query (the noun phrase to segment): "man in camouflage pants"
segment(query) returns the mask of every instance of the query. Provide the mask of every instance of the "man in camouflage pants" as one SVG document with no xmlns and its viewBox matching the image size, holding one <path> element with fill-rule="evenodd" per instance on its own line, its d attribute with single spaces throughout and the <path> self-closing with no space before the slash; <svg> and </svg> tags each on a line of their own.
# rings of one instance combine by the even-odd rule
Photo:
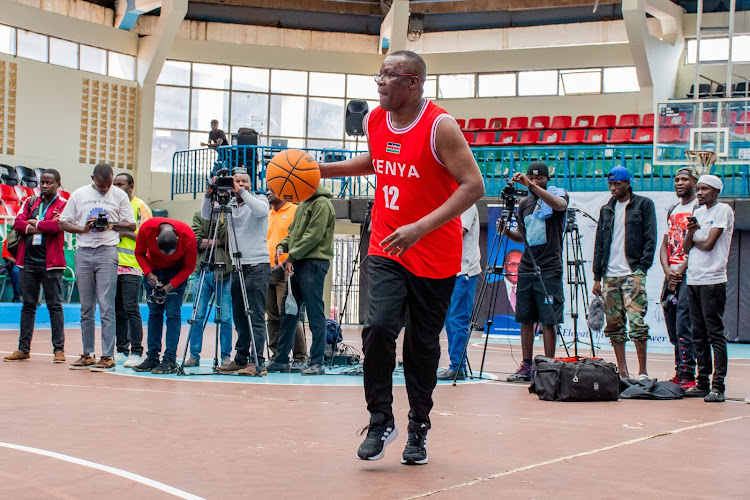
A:
<svg viewBox="0 0 750 500">
<path fill-rule="evenodd" d="M 634 342 L 639 363 L 638 380 L 648 379 L 646 364 L 646 347 L 649 336 L 649 329 L 644 320 L 647 310 L 646 273 L 653 263 L 657 237 L 655 208 L 652 200 L 633 194 L 630 184 L 630 172 L 624 167 L 615 167 L 609 173 L 608 182 L 612 198 L 601 209 L 597 227 L 593 267 L 594 277 L 593 294 L 602 296 L 605 302 L 606 324 L 604 332 L 609 337 L 616 355 L 620 375 L 629 378 L 625 352 L 625 343 L 629 338 Z M 629 323 L 629 333 L 625 327 Z"/>
</svg>

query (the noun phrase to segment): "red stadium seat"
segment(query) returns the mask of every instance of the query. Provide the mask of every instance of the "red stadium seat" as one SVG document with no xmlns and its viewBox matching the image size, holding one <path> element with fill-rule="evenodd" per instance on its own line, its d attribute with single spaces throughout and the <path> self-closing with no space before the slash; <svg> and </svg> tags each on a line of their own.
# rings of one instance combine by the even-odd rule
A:
<svg viewBox="0 0 750 500">
<path fill-rule="evenodd" d="M 674 116 L 660 116 L 660 120 L 659 123 L 661 127 L 676 127 L 687 123 L 687 113 L 682 112 Z"/>
<path fill-rule="evenodd" d="M 501 132 L 499 139 L 492 145 L 499 146 L 507 146 L 516 144 L 518 133 L 516 132 Z"/>
<path fill-rule="evenodd" d="M 626 144 L 631 142 L 632 138 L 632 129 L 626 128 L 618 129 L 620 128 L 612 130 L 611 135 L 607 143 L 612 144 Z"/>
<path fill-rule="evenodd" d="M 640 122 L 640 115 L 636 114 L 624 114 L 620 116 L 619 121 L 617 125 L 618 128 L 635 128 L 639 126 Z"/>
<path fill-rule="evenodd" d="M 709 124 L 715 123 L 714 116 L 713 112 L 709 111 L 704 111 L 702 115 L 702 118 L 701 125 L 711 125 Z"/>
<path fill-rule="evenodd" d="M 616 115 L 600 115 L 597 119 L 595 124 L 595 128 L 614 128 L 616 124 Z"/>
<path fill-rule="evenodd" d="M 635 137 L 632 142 L 636 144 L 646 144 L 653 143 L 654 135 L 653 136 L 654 130 L 651 128 L 640 128 L 636 130 Z"/>
<path fill-rule="evenodd" d="M 58 193 L 60 199 L 65 200 L 67 201 L 70 197 L 70 193 L 61 189 L 58 189 L 57 193 Z"/>
<path fill-rule="evenodd" d="M 13 186 L 5 184 L 0 184 L 0 197 L 3 201 L 8 202 L 12 202 L 18 204 L 19 198 L 17 193 Z"/>
<path fill-rule="evenodd" d="M 746 140 L 750 138 L 750 124 L 747 125 L 735 126 L 733 130 L 733 133 L 741 137 L 744 137 L 745 139 Z"/>
<path fill-rule="evenodd" d="M 33 188 L 34 194 L 39 197 L 41 196 L 41 191 L 39 187 L 38 186 Z"/>
<path fill-rule="evenodd" d="M 487 146 L 492 145 L 495 140 L 495 132 L 477 132 L 476 136 L 474 141 L 470 143 L 470 146 Z"/>
<path fill-rule="evenodd" d="M 531 119 L 529 126 L 530 129 L 548 129 L 550 126 L 550 116 L 536 116 Z"/>
<path fill-rule="evenodd" d="M 746 111 L 740 114 L 738 120 L 736 117 L 735 119 L 736 121 L 731 123 L 734 123 L 738 125 L 750 124 L 750 112 Z"/>
<path fill-rule="evenodd" d="M 520 139 L 518 140 L 516 144 L 521 145 L 534 145 L 539 143 L 540 132 L 535 130 L 535 131 L 528 130 L 521 133 Z"/>
<path fill-rule="evenodd" d="M 470 144 L 474 141 L 474 133 L 472 132 L 463 132 L 463 135 L 467 142 Z M 62 198 L 62 193 L 61 196 Z"/>
<path fill-rule="evenodd" d="M 552 120 L 550 127 L 552 129 L 558 130 L 559 129 L 567 129 L 571 127 L 572 121 L 572 117 L 565 115 L 561 115 L 559 116 L 555 116 Z"/>
<path fill-rule="evenodd" d="M 461 130 L 465 129 L 466 123 L 465 119 L 456 119 L 456 120 Z"/>
<path fill-rule="evenodd" d="M 18 199 L 22 202 L 27 198 L 34 195 L 33 189 L 26 186 L 16 185 L 14 187 L 18 196 Z"/>
<path fill-rule="evenodd" d="M 590 115 L 586 115 L 582 116 L 578 116 L 572 128 L 576 129 L 583 128 L 589 128 L 593 127 L 594 123 L 594 116 Z"/>
<path fill-rule="evenodd" d="M 464 130 L 467 131 L 478 131 L 482 130 L 486 128 L 486 118 L 473 118 L 469 120 L 468 124 Z"/>
<path fill-rule="evenodd" d="M 491 118 L 488 123 L 488 128 L 485 130 L 491 131 L 495 131 L 505 129 L 507 125 L 507 118 L 499 117 Z"/>
<path fill-rule="evenodd" d="M 585 136 L 586 131 L 582 129 L 577 129 L 575 130 L 568 130 L 565 135 L 565 138 L 561 142 L 561 144 L 580 144 L 584 142 Z"/>
<path fill-rule="evenodd" d="M 543 145 L 550 145 L 559 144 L 562 142 L 563 134 L 563 130 L 547 130 L 543 132 L 541 141 L 539 143 Z"/>
<path fill-rule="evenodd" d="M 661 128 L 659 132 L 658 143 L 674 143 L 683 142 L 682 135 L 679 127 L 669 127 L 665 128 Z"/>
<path fill-rule="evenodd" d="M 604 129 L 592 129 L 588 131 L 588 135 L 584 141 L 585 144 L 601 144 L 607 141 L 608 137 L 608 130 Z"/>
<path fill-rule="evenodd" d="M 2 203 L 0 203 L 0 216 L 6 216 L 10 214 L 8 214 L 4 204 Z M 3 222 L 5 222 L 4 220 Z"/>
<path fill-rule="evenodd" d="M 524 130 L 528 128 L 528 117 L 514 117 L 510 119 L 508 125 L 507 130 Z"/>
<path fill-rule="evenodd" d="M 643 119 L 640 126 L 645 128 L 646 127 L 654 128 L 654 114 L 652 113 L 647 113 L 649 114 L 644 114 Z"/>
<path fill-rule="evenodd" d="M 20 204 L 7 201 L 5 202 L 5 206 L 7 213 L 7 215 L 12 216 L 16 216 L 20 211 Z"/>
</svg>

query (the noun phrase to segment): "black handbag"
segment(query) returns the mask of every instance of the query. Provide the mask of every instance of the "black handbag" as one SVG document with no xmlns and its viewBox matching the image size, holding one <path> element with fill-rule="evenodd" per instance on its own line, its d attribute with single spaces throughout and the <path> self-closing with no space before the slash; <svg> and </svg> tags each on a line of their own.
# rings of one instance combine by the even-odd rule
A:
<svg viewBox="0 0 750 500">
<path fill-rule="evenodd" d="M 532 371 L 532 383 L 529 389 L 529 393 L 536 393 L 540 400 L 581 402 L 586 401 L 617 401 L 619 397 L 620 378 L 618 373 L 617 366 L 598 358 L 584 358 L 554 359 L 541 356 L 536 356 Z"/>
</svg>

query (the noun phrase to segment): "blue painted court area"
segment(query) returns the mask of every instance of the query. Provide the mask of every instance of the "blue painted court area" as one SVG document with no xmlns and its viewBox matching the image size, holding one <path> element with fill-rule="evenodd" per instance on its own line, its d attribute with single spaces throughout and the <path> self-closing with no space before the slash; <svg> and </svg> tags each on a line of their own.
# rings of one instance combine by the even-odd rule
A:
<svg viewBox="0 0 750 500">
<path fill-rule="evenodd" d="M 355 386 L 359 387 L 363 386 L 362 365 L 354 366 L 326 368 L 326 374 L 322 376 L 303 376 L 298 373 L 270 373 L 263 377 L 243 376 L 234 374 L 221 376 L 212 372 L 213 360 L 201 360 L 201 366 L 192 368 L 186 368 L 185 372 L 192 375 L 179 375 L 175 374 L 163 375 L 156 375 L 149 372 L 136 372 L 131 369 L 117 365 L 115 372 L 108 372 L 115 375 L 146 378 L 188 381 L 246 384 L 284 385 L 335 386 Z M 398 366 L 393 375 L 393 386 L 405 386 L 405 381 L 402 368 Z M 497 379 L 496 376 L 485 373 L 483 380 L 478 379 L 458 381 L 458 384 L 464 384 L 479 383 Z M 452 384 L 452 381 L 437 381 L 441 385 Z"/>
</svg>

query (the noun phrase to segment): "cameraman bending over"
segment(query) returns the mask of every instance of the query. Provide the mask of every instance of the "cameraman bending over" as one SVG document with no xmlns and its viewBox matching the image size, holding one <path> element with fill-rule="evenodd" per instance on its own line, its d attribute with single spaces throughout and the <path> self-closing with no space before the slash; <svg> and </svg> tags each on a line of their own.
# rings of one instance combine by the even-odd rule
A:
<svg viewBox="0 0 750 500">
<path fill-rule="evenodd" d="M 563 321 L 562 246 L 565 229 L 568 195 L 563 189 L 547 186 L 549 175 L 548 166 L 542 162 L 531 162 L 526 175 L 519 173 L 514 174 L 512 180 L 529 188 L 529 195 L 521 200 L 518 209 L 518 230 L 510 230 L 501 219 L 498 223 L 498 228 L 513 241 L 519 243 L 527 242 L 518 270 L 515 317 L 516 322 L 521 323 L 521 341 L 523 361 L 516 372 L 508 377 L 507 381 L 530 381 L 534 336 L 534 323 L 542 323 L 545 356 L 553 358 L 555 354 L 556 325 Z M 532 255 L 541 272 L 541 279 L 535 273 Z"/>
<path fill-rule="evenodd" d="M 197 256 L 197 245 L 196 238 L 190 226 L 180 221 L 163 217 L 154 217 L 143 223 L 137 235 L 135 253 L 136 258 L 145 276 L 144 283 L 147 295 L 149 311 L 147 341 L 147 360 L 132 369 L 139 372 L 150 371 L 155 374 L 177 373 L 176 354 L 181 326 L 181 307 L 185 288 L 189 277 L 195 268 Z M 162 332 L 165 310 L 167 319 L 166 344 L 163 359 L 159 364 Z"/>
<path fill-rule="evenodd" d="M 230 250 L 232 254 L 239 252 L 241 268 L 234 267 L 231 280 L 232 312 L 238 335 L 235 359 L 226 366 L 217 367 L 218 372 L 254 376 L 258 370 L 265 371 L 263 354 L 266 336 L 265 313 L 266 298 L 271 272 L 266 241 L 268 222 L 269 202 L 265 196 L 250 192 L 250 178 L 245 168 L 235 168 L 233 174 L 234 184 L 232 190 L 234 195 L 229 202 L 234 232 L 228 227 Z M 201 208 L 201 216 L 205 219 L 210 219 L 213 189 L 208 187 Z M 250 331 L 247 314 L 249 313 L 258 360 L 259 368 L 249 361 L 252 357 Z M 244 280 L 248 303 L 247 312 L 242 295 L 240 280 Z"/>
</svg>

